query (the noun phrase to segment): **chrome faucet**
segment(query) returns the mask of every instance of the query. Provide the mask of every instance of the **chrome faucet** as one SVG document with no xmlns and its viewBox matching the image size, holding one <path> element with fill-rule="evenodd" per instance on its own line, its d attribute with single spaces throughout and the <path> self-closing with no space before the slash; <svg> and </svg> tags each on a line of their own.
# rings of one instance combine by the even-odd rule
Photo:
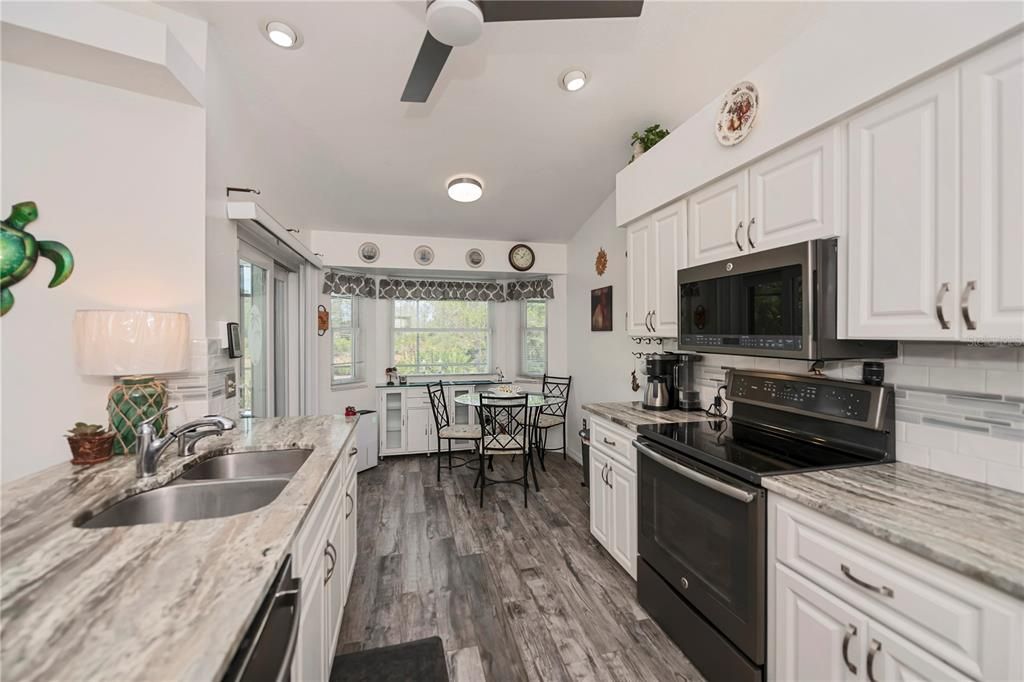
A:
<svg viewBox="0 0 1024 682">
<path fill-rule="evenodd" d="M 233 429 L 235 425 L 232 420 L 221 416 L 206 417 L 186 423 L 170 431 L 164 437 L 156 437 L 155 421 L 178 406 L 173 406 L 164 409 L 148 419 L 142 422 L 137 432 L 137 477 L 142 478 L 150 477 L 156 474 L 158 461 L 166 448 L 174 442 L 178 442 L 180 447 L 184 447 L 187 436 L 191 435 L 193 440 L 189 447 L 194 446 L 194 441 L 210 435 L 218 435 L 227 430 Z M 196 432 L 202 433 L 197 438 Z"/>
</svg>

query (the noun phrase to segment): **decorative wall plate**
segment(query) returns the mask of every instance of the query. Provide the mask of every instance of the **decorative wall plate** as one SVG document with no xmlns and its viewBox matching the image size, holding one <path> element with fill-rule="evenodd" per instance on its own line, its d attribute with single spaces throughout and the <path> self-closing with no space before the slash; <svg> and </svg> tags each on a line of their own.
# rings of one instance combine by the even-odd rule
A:
<svg viewBox="0 0 1024 682">
<path fill-rule="evenodd" d="M 361 260 L 366 263 L 373 263 L 379 259 L 380 255 L 380 248 L 376 243 L 370 242 L 363 242 L 358 249 L 358 255 Z"/>
<path fill-rule="evenodd" d="M 718 140 L 723 146 L 732 146 L 739 143 L 749 134 L 757 114 L 759 102 L 759 96 L 756 86 L 747 80 L 736 85 L 723 97 L 716 123 L 715 133 Z"/>
<path fill-rule="evenodd" d="M 509 264 L 516 270 L 522 272 L 530 270 L 535 265 L 535 253 L 527 244 L 517 244 L 510 249 L 509 256 Z"/>
<path fill-rule="evenodd" d="M 419 245 L 414 251 L 414 259 L 418 265 L 424 266 L 429 265 L 434 261 L 434 252 L 431 247 L 424 245 Z"/>
<path fill-rule="evenodd" d="M 601 247 L 597 254 L 595 262 L 595 271 L 598 276 L 602 276 L 606 271 L 608 263 L 608 259 L 606 251 Z"/>
<path fill-rule="evenodd" d="M 481 249 L 477 248 L 471 248 L 466 253 L 466 264 L 473 268 L 479 268 L 484 264 L 485 258 Z"/>
</svg>

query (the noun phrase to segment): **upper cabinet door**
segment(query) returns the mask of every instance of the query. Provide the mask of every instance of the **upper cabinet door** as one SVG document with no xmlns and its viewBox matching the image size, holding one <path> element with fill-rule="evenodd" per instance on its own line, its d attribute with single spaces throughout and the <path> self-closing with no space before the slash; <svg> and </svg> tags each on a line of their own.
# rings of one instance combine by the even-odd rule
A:
<svg viewBox="0 0 1024 682">
<path fill-rule="evenodd" d="M 630 335 L 639 336 L 653 336 L 651 324 L 654 309 L 651 276 L 653 265 L 649 260 L 654 240 L 651 217 L 645 217 L 627 227 L 627 330 Z"/>
<path fill-rule="evenodd" d="M 963 168 L 962 266 L 959 291 L 955 293 L 963 338 L 979 337 L 1021 340 L 1024 336 L 1024 181 L 1024 137 L 1022 131 L 1024 110 L 1024 37 L 1018 36 L 966 62 L 961 69 L 962 86 Z"/>
<path fill-rule="evenodd" d="M 841 157 L 842 127 L 835 126 L 773 154 L 750 167 L 750 185 L 751 201 L 749 226 L 741 232 L 741 240 L 746 239 L 748 248 L 761 250 L 839 234 L 839 223 L 836 214 L 838 203 L 837 183 L 841 174 L 836 171 L 836 164 Z"/>
<path fill-rule="evenodd" d="M 653 251 L 649 260 L 654 263 L 653 274 L 653 294 L 651 300 L 654 311 L 652 322 L 656 335 L 662 337 L 676 337 L 678 333 L 678 301 L 677 271 L 686 266 L 686 200 L 681 200 L 654 214 L 652 221 L 654 238 Z"/>
<path fill-rule="evenodd" d="M 732 257 L 749 251 L 750 247 L 745 238 L 748 215 L 748 171 L 744 170 L 726 177 L 693 193 L 688 198 L 688 265 L 691 266 Z"/>
<path fill-rule="evenodd" d="M 957 339 L 957 216 L 958 176 L 956 164 L 957 140 L 957 71 L 952 69 L 906 90 L 851 118 L 849 125 L 848 336 L 856 338 L 899 339 Z"/>
</svg>

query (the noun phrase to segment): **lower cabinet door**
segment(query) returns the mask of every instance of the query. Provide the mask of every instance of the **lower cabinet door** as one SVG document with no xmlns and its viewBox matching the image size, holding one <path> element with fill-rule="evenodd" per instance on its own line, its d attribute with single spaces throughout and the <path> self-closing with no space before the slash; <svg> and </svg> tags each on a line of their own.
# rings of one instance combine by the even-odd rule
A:
<svg viewBox="0 0 1024 682">
<path fill-rule="evenodd" d="M 303 577 L 301 582 L 300 623 L 297 648 L 293 663 L 292 679 L 304 681 L 325 680 L 329 673 L 329 659 L 327 655 L 325 630 L 324 562 L 316 559 L 311 562 L 312 567 Z"/>
<path fill-rule="evenodd" d="M 336 645 L 342 619 L 345 596 L 346 581 L 345 574 L 348 563 L 347 556 L 348 549 L 346 544 L 347 532 L 343 515 L 348 506 L 344 495 L 340 495 L 333 508 L 329 517 L 327 543 L 325 543 L 324 608 L 324 630 L 326 653 L 329 667 Z"/>
<path fill-rule="evenodd" d="M 866 664 L 866 679 L 878 682 L 926 680 L 930 681 L 949 680 L 963 680 L 969 678 L 919 647 L 913 644 L 894 632 L 872 621 L 868 626 Z"/>
<path fill-rule="evenodd" d="M 637 474 L 616 463 L 609 463 L 608 472 L 605 476 L 608 482 L 607 493 L 611 501 L 609 508 L 611 537 L 608 550 L 635 580 L 636 577 L 637 537 Z"/>
<path fill-rule="evenodd" d="M 776 564 L 775 641 L 773 675 L 769 678 L 779 682 L 807 682 L 851 680 L 864 680 L 865 651 L 868 634 L 868 621 L 860 612 L 781 565 Z"/>
<path fill-rule="evenodd" d="M 352 476 L 346 495 L 342 521 L 344 528 L 345 560 L 342 581 L 342 592 L 343 600 L 346 604 L 355 567 L 358 552 L 357 529 L 357 476 Z M 340 618 L 338 624 L 340 628 Z"/>
<path fill-rule="evenodd" d="M 429 408 L 409 408 L 407 412 L 406 431 L 407 436 L 406 447 L 408 452 L 414 453 L 430 452 L 429 423 L 432 419 L 432 414 Z"/>
<path fill-rule="evenodd" d="M 608 547 L 610 538 L 609 519 L 609 506 L 610 500 L 604 476 L 607 472 L 608 460 L 602 453 L 592 447 L 590 451 L 590 483 L 589 487 L 590 501 L 590 523 L 592 535 L 604 546 Z"/>
</svg>

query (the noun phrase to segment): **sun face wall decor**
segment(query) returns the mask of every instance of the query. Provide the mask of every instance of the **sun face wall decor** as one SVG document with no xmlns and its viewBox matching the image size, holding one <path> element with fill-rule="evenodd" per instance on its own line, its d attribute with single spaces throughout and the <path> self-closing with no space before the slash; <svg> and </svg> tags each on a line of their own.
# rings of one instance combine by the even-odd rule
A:
<svg viewBox="0 0 1024 682">
<path fill-rule="evenodd" d="M 607 270 L 608 262 L 608 257 L 606 251 L 601 247 L 598 252 L 595 261 L 595 271 L 598 276 L 603 276 Z"/>
</svg>

